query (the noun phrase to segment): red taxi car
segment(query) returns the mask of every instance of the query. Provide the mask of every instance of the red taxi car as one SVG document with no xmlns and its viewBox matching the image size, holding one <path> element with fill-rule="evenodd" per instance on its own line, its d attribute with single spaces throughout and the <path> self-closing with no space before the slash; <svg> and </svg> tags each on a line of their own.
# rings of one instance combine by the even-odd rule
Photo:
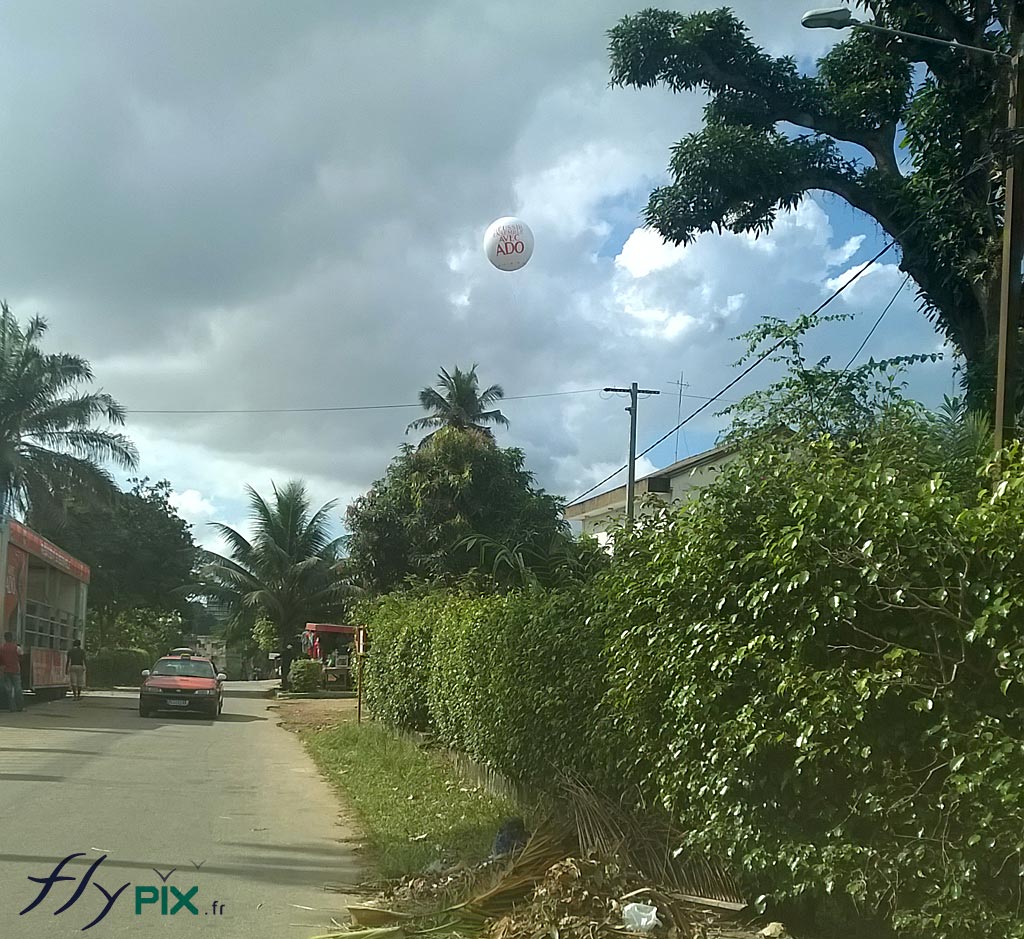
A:
<svg viewBox="0 0 1024 939">
<path fill-rule="evenodd" d="M 223 682 L 227 676 L 217 673 L 210 659 L 187 655 L 173 655 L 160 658 L 150 670 L 143 670 L 142 675 L 144 680 L 140 689 L 139 716 L 147 717 L 158 711 L 172 711 L 200 713 L 215 720 L 223 709 Z"/>
</svg>

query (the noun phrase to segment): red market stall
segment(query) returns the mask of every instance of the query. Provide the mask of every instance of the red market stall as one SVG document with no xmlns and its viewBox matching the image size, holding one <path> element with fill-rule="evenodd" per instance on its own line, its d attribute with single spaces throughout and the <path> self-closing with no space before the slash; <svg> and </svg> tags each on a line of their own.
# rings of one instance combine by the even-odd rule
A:
<svg viewBox="0 0 1024 939">
<path fill-rule="evenodd" d="M 312 658 L 324 663 L 325 685 L 340 690 L 347 690 L 351 688 L 353 659 L 365 651 L 366 641 L 366 630 L 363 626 L 317 623 L 307 623 L 302 638 L 302 651 Z"/>
</svg>

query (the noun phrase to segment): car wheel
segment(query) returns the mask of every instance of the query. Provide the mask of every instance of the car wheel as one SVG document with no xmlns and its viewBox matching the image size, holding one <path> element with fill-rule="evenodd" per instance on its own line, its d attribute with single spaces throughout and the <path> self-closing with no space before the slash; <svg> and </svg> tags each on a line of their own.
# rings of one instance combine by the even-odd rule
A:
<svg viewBox="0 0 1024 939">
<path fill-rule="evenodd" d="M 140 702 L 139 711 L 139 715 L 143 718 L 147 718 L 151 716 L 152 712 L 147 708 L 145 708 Z"/>
</svg>

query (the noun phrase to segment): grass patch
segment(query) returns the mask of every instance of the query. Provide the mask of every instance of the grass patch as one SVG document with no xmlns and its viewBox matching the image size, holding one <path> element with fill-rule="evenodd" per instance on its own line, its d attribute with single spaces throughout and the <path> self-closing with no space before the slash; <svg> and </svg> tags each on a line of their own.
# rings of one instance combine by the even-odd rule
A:
<svg viewBox="0 0 1024 939">
<path fill-rule="evenodd" d="M 500 823 L 516 813 L 514 805 L 467 785 L 444 756 L 428 752 L 377 723 L 343 723 L 327 728 L 304 731 L 301 735 L 315 762 L 351 804 L 362 826 L 370 860 L 382 877 L 395 878 L 415 873 L 439 858 L 457 859 L 474 862 L 487 856 Z"/>
</svg>

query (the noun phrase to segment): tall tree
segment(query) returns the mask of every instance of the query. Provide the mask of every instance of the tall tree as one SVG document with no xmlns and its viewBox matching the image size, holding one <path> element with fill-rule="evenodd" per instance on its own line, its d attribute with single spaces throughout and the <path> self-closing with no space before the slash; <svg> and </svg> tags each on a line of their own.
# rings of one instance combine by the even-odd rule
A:
<svg viewBox="0 0 1024 939">
<path fill-rule="evenodd" d="M 434 434 L 429 446 L 405 447 L 391 463 L 384 478 L 376 481 L 367 494 L 355 500 L 347 511 L 349 568 L 362 584 L 379 591 L 389 590 L 409 576 L 440 580 L 459 576 L 478 566 L 482 543 L 510 545 L 549 545 L 555 536 L 566 531 L 562 517 L 563 501 L 535 486 L 533 476 L 526 468 L 522 450 L 497 448 L 490 439 L 472 430 L 444 428 Z"/>
<path fill-rule="evenodd" d="M 109 461 L 122 468 L 134 468 L 138 452 L 122 433 L 95 426 L 97 421 L 116 426 L 124 425 L 125 411 L 108 393 L 80 391 L 78 387 L 94 379 L 89 362 L 69 353 L 44 353 L 38 345 L 48 328 L 44 319 L 36 316 L 23 329 L 4 302 L 0 304 L 0 512 L 32 512 L 36 517 L 60 515 L 64 495 L 111 496 L 117 488 L 110 474 L 101 464 Z"/>
<path fill-rule="evenodd" d="M 457 365 L 451 373 L 442 368 L 435 388 L 429 387 L 422 390 L 419 396 L 421 405 L 431 414 L 410 423 L 407 430 L 439 429 L 445 427 L 474 431 L 489 438 L 493 438 L 493 431 L 486 424 L 508 426 L 508 421 L 501 411 L 490 407 L 505 396 L 500 385 L 494 384 L 481 391 L 477 374 L 477 364 L 467 371 L 462 371 Z M 429 434 L 423 441 L 429 440 L 434 434 Z"/>
<path fill-rule="evenodd" d="M 703 131 L 685 136 L 674 148 L 670 166 L 671 183 L 652 192 L 646 211 L 647 222 L 674 244 L 687 243 L 702 232 L 726 230 L 759 234 L 770 230 L 780 210 L 793 208 L 810 190 L 834 193 L 875 220 L 902 250 L 901 268 L 915 279 L 924 312 L 967 360 L 972 387 L 984 394 L 991 388 L 991 364 L 998 331 L 998 294 L 1004 167 L 1008 144 L 1005 129 L 1009 68 L 1005 61 L 909 39 L 856 30 L 818 61 L 816 75 L 801 75 L 793 59 L 772 57 L 750 39 L 744 26 L 727 8 L 693 14 L 652 10 L 623 18 L 610 34 L 612 84 L 642 88 L 662 83 L 675 91 L 700 91 L 709 95 Z M 1016 0 L 869 0 L 854 4 L 869 10 L 879 25 L 1004 52 L 1022 48 L 1024 9 Z"/>
<path fill-rule="evenodd" d="M 331 536 L 329 518 L 336 504 L 330 501 L 314 511 L 303 481 L 293 480 L 281 487 L 273 486 L 273 497 L 268 501 L 249 486 L 249 520 L 254 534 L 250 540 L 230 526 L 214 522 L 213 526 L 229 546 L 226 556 L 208 551 L 196 592 L 226 603 L 230 610 L 229 633 L 241 637 L 250 637 L 254 626 L 262 619 L 273 622 L 282 654 L 283 675 L 286 682 L 290 656 L 289 650 L 307 622 L 322 622 L 346 615 L 346 601 L 355 591 L 339 572 L 339 539 Z"/>
<path fill-rule="evenodd" d="M 90 641 L 99 644 L 116 644 L 122 638 L 115 621 L 128 611 L 142 610 L 155 614 L 183 614 L 186 624 L 194 620 L 194 610 L 183 591 L 194 579 L 196 551 L 190 526 L 177 512 L 171 502 L 172 486 L 166 479 L 152 484 L 149 479 L 132 479 L 128 492 L 116 491 L 110 500 L 67 499 L 59 522 L 45 513 L 28 515 L 29 525 L 90 566 L 92 575 L 89 593 L 90 619 L 97 631 Z"/>
</svg>

